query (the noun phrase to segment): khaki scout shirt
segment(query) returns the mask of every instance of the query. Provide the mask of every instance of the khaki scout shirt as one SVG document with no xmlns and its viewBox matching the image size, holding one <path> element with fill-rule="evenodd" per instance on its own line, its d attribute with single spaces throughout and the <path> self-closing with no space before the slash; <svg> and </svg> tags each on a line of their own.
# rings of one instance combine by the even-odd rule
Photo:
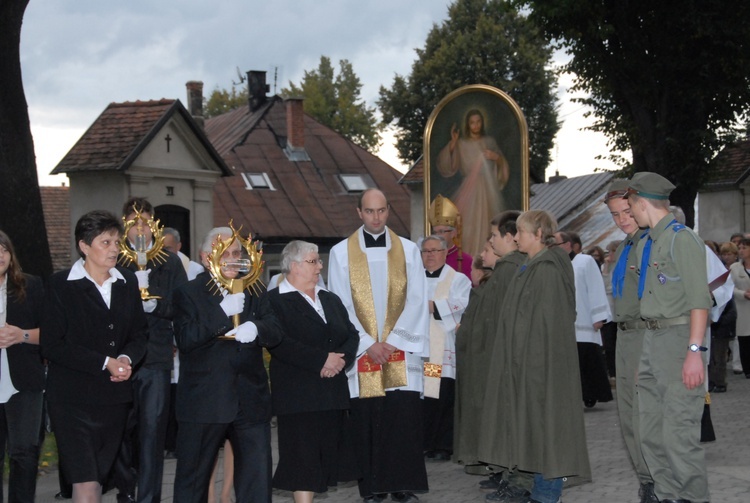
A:
<svg viewBox="0 0 750 503">
<path fill-rule="evenodd" d="M 646 231 L 639 229 L 632 235 L 622 241 L 616 250 L 616 258 L 614 264 L 617 264 L 627 244 L 632 242 L 627 259 L 625 277 L 623 285 L 621 297 L 615 297 L 614 287 L 613 286 L 614 309 L 614 321 L 619 322 L 638 320 L 641 318 L 640 311 L 640 300 L 637 295 L 638 283 L 638 273 L 639 263 L 637 247 L 641 237 L 648 232 Z"/>
<path fill-rule="evenodd" d="M 676 231 L 670 224 L 675 217 L 670 213 L 658 222 L 656 226 L 650 230 L 650 236 L 653 241 L 646 276 L 645 286 L 641 301 L 641 316 L 645 319 L 666 319 L 689 315 L 692 309 L 710 309 L 712 305 L 707 278 L 705 246 L 698 236 L 689 228 Z M 638 263 L 640 267 L 643 250 L 648 238 L 644 237 L 638 245 Z"/>
</svg>

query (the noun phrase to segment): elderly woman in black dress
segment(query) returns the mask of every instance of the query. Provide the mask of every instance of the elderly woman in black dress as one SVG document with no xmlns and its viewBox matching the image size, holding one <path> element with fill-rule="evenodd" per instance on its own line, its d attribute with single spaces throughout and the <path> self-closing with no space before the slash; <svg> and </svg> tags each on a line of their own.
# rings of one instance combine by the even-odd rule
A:
<svg viewBox="0 0 750 503">
<path fill-rule="evenodd" d="M 328 487 L 336 484 L 339 474 L 337 469 L 343 452 L 342 432 L 346 411 L 349 407 L 349 391 L 345 369 L 353 363 L 359 340 L 358 333 L 349 320 L 347 311 L 337 296 L 320 287 L 318 282 L 323 265 L 316 245 L 300 241 L 292 241 L 283 249 L 281 266 L 285 279 L 268 294 L 273 309 L 284 329 L 284 338 L 281 344 L 270 350 L 272 356 L 270 368 L 273 406 L 278 422 L 279 462 L 273 480 L 273 487 L 294 492 L 295 503 L 310 503 L 315 493 L 326 492 Z"/>
<path fill-rule="evenodd" d="M 44 370 L 39 351 L 39 320 L 43 297 L 42 283 L 40 279 L 23 273 L 10 238 L 0 230 L 0 349 L 0 443 L 0 453 L 5 453 L 6 442 L 10 463 L 8 501 L 34 501 L 38 466 L 40 429 L 41 425 L 44 381 Z M 1 469 L 5 461 L 0 461 Z"/>
<path fill-rule="evenodd" d="M 50 278 L 40 326 L 42 355 L 49 360 L 47 387 L 49 414 L 55 429 L 58 448 L 65 461 L 63 468 L 68 479 L 73 485 L 73 502 L 100 502 L 103 483 L 110 470 L 121 442 L 132 394 L 130 379 L 133 366 L 144 356 L 148 328 L 135 275 L 127 269 L 116 266 L 119 240 L 123 230 L 119 220 L 106 211 L 92 211 L 81 217 L 75 226 L 75 238 L 80 259 L 69 269 L 58 272 Z"/>
</svg>

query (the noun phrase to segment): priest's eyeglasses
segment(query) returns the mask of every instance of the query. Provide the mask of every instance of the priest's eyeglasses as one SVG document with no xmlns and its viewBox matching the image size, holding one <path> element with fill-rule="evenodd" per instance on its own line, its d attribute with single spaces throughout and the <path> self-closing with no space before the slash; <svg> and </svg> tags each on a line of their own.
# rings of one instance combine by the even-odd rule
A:
<svg viewBox="0 0 750 503">
<path fill-rule="evenodd" d="M 421 253 L 424 254 L 428 255 L 432 255 L 445 251 L 445 249 L 432 249 L 428 250 L 422 250 Z"/>
<path fill-rule="evenodd" d="M 316 259 L 308 259 L 302 261 L 313 265 L 314 265 L 318 264 L 322 266 L 324 263 L 325 262 L 321 259 L 320 258 Z"/>
</svg>

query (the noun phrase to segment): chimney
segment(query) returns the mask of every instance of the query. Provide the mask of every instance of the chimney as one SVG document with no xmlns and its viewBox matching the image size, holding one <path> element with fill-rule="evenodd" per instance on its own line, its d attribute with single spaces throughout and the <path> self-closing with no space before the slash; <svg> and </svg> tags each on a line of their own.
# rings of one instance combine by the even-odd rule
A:
<svg viewBox="0 0 750 503">
<path fill-rule="evenodd" d="M 555 175 L 549 178 L 548 183 L 552 184 L 567 179 L 567 177 L 563 175 L 559 175 L 559 171 L 557 170 L 556 169 Z"/>
<path fill-rule="evenodd" d="M 188 111 L 198 125 L 202 128 L 204 127 L 203 106 L 203 81 L 189 81 L 186 83 L 187 93 L 187 97 Z"/>
<path fill-rule="evenodd" d="M 248 71 L 247 74 L 249 106 L 251 113 L 259 109 L 266 101 L 266 94 L 270 89 L 268 84 L 266 84 L 266 71 Z"/>
<path fill-rule="evenodd" d="M 286 112 L 287 136 L 287 148 L 290 150 L 304 150 L 305 145 L 304 124 L 304 111 L 303 106 L 304 102 L 303 98 L 288 98 L 285 100 Z"/>
</svg>

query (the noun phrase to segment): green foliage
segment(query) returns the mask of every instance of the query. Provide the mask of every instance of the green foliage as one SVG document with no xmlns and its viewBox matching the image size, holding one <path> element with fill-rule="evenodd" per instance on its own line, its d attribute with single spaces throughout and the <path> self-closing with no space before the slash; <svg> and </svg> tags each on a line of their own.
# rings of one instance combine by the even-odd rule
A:
<svg viewBox="0 0 750 503">
<path fill-rule="evenodd" d="M 238 90 L 234 84 L 230 90 L 215 88 L 206 101 L 204 108 L 204 117 L 209 118 L 214 117 L 243 106 L 247 106 L 248 100 L 247 86 L 243 86 Z"/>
<path fill-rule="evenodd" d="M 597 120 L 592 129 L 604 132 L 610 139 L 613 150 L 632 150 L 633 162 L 630 171 L 654 171 L 662 174 L 677 184 L 676 197 L 690 219 L 695 193 L 710 175 L 710 161 L 723 146 L 737 137 L 743 120 L 747 120 L 750 101 L 750 3 L 695 0 L 684 0 L 680 2 L 614 2 L 606 0 L 517 0 L 519 4 L 531 10 L 529 18 L 541 27 L 549 39 L 558 41 L 574 56 L 567 69 L 576 76 L 575 88 L 589 95 L 580 101 L 592 107 Z"/>
<path fill-rule="evenodd" d="M 527 120 L 530 140 L 530 169 L 534 179 L 543 180 L 554 138 L 558 130 L 555 90 L 556 86 L 555 75 L 549 68 L 553 51 L 538 30 L 506 0 L 458 0 L 449 6 L 449 18 L 440 25 L 435 25 L 428 35 L 424 48 L 416 50 L 418 57 L 409 76 L 396 75 L 390 89 L 381 86 L 379 104 L 385 125 L 393 123 L 397 127 L 396 139 L 400 158 L 407 163 L 414 162 L 422 153 L 424 128 L 433 109 L 443 97 L 457 88 L 470 84 L 485 84 L 494 86 L 508 93 L 519 105 Z"/>
<path fill-rule="evenodd" d="M 368 108 L 360 96 L 362 85 L 348 60 L 340 60 L 339 71 L 336 76 L 329 57 L 322 56 L 317 70 L 305 71 L 302 81 L 297 85 L 290 82 L 289 87 L 281 90 L 282 97 L 304 97 L 304 111 L 323 124 L 333 129 L 363 148 L 372 151 L 379 146 L 379 133 L 381 128 L 375 116 L 375 108 Z"/>
</svg>

